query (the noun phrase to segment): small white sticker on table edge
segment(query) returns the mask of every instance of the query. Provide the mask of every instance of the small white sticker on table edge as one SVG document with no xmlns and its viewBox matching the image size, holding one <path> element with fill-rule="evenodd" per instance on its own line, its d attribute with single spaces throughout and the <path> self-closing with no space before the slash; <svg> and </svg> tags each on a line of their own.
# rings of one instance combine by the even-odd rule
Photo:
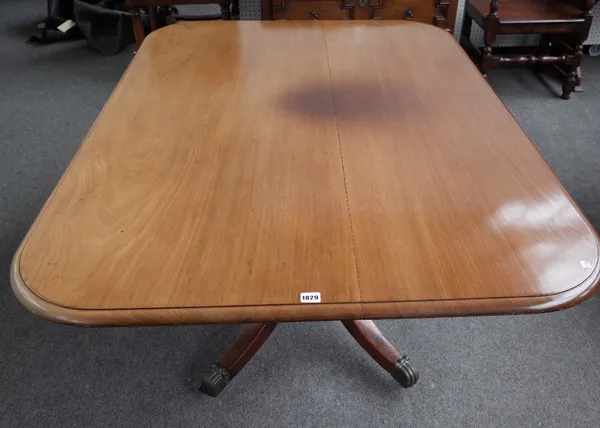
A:
<svg viewBox="0 0 600 428">
<path fill-rule="evenodd" d="M 319 292 L 302 292 L 304 293 L 300 293 L 300 302 L 303 303 L 321 303 L 321 293 Z"/>
<path fill-rule="evenodd" d="M 592 264 L 588 261 L 580 261 L 582 268 L 587 269 L 592 269 Z"/>
</svg>

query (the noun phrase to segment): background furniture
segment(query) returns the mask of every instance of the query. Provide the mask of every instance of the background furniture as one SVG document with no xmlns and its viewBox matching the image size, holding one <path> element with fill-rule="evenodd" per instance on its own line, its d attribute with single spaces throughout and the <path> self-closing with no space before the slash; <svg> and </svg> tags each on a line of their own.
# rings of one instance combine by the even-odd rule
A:
<svg viewBox="0 0 600 428">
<path fill-rule="evenodd" d="M 501 2 L 497 0 L 467 0 L 460 44 L 472 55 L 484 74 L 491 68 L 507 64 L 552 64 L 563 78 L 563 99 L 568 99 L 570 94 L 581 81 L 578 69 L 581 66 L 583 43 L 587 38 L 592 21 L 591 10 L 594 4 L 593 0 L 570 1 L 566 0 L 506 0 Z M 492 47 L 498 35 L 511 34 L 530 34 L 532 33 L 542 34 L 540 45 L 533 54 L 509 54 L 495 53 Z M 472 20 L 484 29 L 484 47 L 480 49 L 475 47 L 470 40 Z"/>
<path fill-rule="evenodd" d="M 126 0 L 126 5 L 131 9 L 136 48 L 139 49 L 145 37 L 144 26 L 140 16 L 142 8 L 147 8 L 149 17 L 151 32 L 175 21 L 211 20 L 216 19 L 231 20 L 232 16 L 239 17 L 240 12 L 239 7 L 239 0 Z M 173 5 L 183 5 L 186 4 L 219 4 L 221 10 L 221 14 L 216 16 L 212 15 L 191 15 L 179 14 L 177 8 Z"/>
<path fill-rule="evenodd" d="M 450 31 L 454 28 L 457 0 L 451 0 L 306 0 L 262 0 L 262 20 L 277 20 L 281 19 L 298 20 L 368 20 L 389 19 L 414 21 L 432 24 Z"/>
</svg>

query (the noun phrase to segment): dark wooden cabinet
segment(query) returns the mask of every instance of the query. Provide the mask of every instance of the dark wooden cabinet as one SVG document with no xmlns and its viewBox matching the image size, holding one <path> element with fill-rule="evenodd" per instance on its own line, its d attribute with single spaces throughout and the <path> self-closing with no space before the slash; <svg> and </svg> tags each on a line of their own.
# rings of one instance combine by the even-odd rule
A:
<svg viewBox="0 0 600 428">
<path fill-rule="evenodd" d="M 459 0 L 320 0 L 262 0 L 262 18 L 266 20 L 279 20 L 283 19 L 294 20 L 358 20 L 381 19 L 411 20 L 435 25 L 448 30 L 453 29 L 456 12 L 456 4 Z"/>
</svg>

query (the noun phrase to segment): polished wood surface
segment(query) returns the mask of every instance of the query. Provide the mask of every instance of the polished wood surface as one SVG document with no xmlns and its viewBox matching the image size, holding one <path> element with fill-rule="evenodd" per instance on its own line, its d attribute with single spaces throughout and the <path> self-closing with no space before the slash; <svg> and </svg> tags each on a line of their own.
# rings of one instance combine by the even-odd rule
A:
<svg viewBox="0 0 600 428">
<path fill-rule="evenodd" d="M 148 47 L 138 53 L 35 225 L 21 256 L 21 274 L 40 296 L 66 307 L 85 309 L 246 306 L 299 303 L 300 292 L 328 289 L 323 303 L 357 302 L 359 297 L 333 105 L 329 90 L 310 99 L 329 115 L 326 119 L 281 111 L 278 100 L 302 85 L 317 85 L 330 80 L 322 28 L 291 28 L 275 37 L 259 25 L 189 24 L 167 27 L 149 38 Z"/>
<path fill-rule="evenodd" d="M 282 93 L 292 93 L 301 85 L 317 85 L 330 80 L 322 28 L 291 27 L 275 37 L 259 25 L 188 24 L 167 27 L 149 36 L 148 45 L 135 58 L 38 220 L 21 256 L 21 276 L 42 297 L 63 306 L 80 309 L 200 307 L 296 304 L 302 291 L 327 290 L 323 303 L 345 303 L 359 300 L 351 233 L 331 93 L 326 90 L 310 99 L 329 115 L 326 119 L 282 111 L 278 103 Z"/>
<path fill-rule="evenodd" d="M 452 51 L 456 44 L 451 37 L 440 37 L 435 28 L 386 25 L 376 25 L 350 39 L 343 31 L 330 31 L 327 38 L 339 134 L 342 145 L 363 302 L 513 297 L 558 293 L 584 281 L 591 271 L 582 267 L 579 261 L 588 260 L 594 265 L 597 259 L 597 242 L 594 235 L 533 145 L 482 78 L 473 76 L 474 66 Z M 431 54 L 417 61 L 408 60 L 425 46 Z M 327 23 L 332 30 L 341 27 L 336 23 Z M 381 40 L 388 40 L 387 46 L 377 48 Z M 438 79 L 442 68 L 446 79 Z"/>
<path fill-rule="evenodd" d="M 412 23 L 370 22 L 214 22 L 177 24 L 150 34 L 16 254 L 11 274 L 16 295 L 34 312 L 57 321 L 87 324 L 146 324 L 317 320 L 535 312 L 567 307 L 592 294 L 599 277 L 597 237 L 528 138 L 451 36 L 434 27 Z M 300 292 L 321 291 L 322 304 L 300 304 Z"/>
</svg>

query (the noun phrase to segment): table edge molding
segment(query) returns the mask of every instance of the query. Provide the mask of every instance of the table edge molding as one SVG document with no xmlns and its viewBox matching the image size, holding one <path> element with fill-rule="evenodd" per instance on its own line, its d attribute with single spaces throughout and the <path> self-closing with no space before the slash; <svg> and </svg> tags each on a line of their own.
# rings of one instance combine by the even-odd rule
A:
<svg viewBox="0 0 600 428">
<path fill-rule="evenodd" d="M 57 323 L 85 326 L 175 325 L 196 324 L 252 323 L 259 322 L 325 321 L 351 319 L 385 319 L 447 317 L 485 315 L 507 315 L 550 312 L 568 308 L 590 297 L 598 288 L 600 277 L 600 263 L 596 263 L 594 270 L 584 282 L 564 292 L 536 297 L 527 297 L 422 301 L 413 301 L 374 303 L 341 303 L 304 305 L 300 304 L 223 307 L 160 308 L 141 309 L 76 309 L 64 307 L 43 299 L 30 289 L 23 279 L 20 272 L 20 259 L 23 243 L 17 251 L 12 262 L 10 272 L 11 285 L 14 293 L 20 302 L 35 315 Z"/>
</svg>

